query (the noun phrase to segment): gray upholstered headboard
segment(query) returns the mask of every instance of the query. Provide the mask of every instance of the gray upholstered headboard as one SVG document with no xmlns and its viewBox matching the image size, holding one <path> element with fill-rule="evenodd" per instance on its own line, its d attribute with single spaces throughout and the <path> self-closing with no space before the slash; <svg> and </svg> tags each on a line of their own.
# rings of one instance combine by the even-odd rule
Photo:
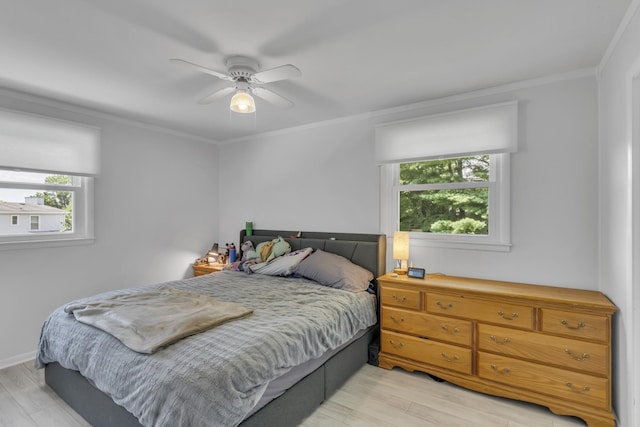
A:
<svg viewBox="0 0 640 427">
<path fill-rule="evenodd" d="M 386 273 L 386 234 L 369 234 L 291 231 L 275 230 L 254 230 L 251 236 L 246 236 L 246 230 L 241 230 L 239 239 L 240 245 L 248 239 L 256 246 L 262 242 L 272 240 L 278 237 L 282 237 L 291 245 L 292 251 L 308 247 L 322 250 L 340 255 L 365 268 L 373 273 L 376 278 Z"/>
</svg>

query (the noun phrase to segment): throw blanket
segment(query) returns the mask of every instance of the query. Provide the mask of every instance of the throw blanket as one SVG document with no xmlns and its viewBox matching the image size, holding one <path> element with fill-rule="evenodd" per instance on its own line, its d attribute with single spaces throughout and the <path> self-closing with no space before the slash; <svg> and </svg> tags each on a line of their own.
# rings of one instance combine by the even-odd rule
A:
<svg viewBox="0 0 640 427">
<path fill-rule="evenodd" d="M 180 339 L 203 331 L 230 320 L 241 318 L 252 313 L 252 310 L 235 303 L 227 302 L 196 293 L 165 286 L 152 291 L 111 297 L 83 302 L 69 303 L 64 309 L 65 313 L 73 314 L 78 321 L 94 326 L 118 338 L 124 345 L 137 352 L 149 354 Z"/>
<path fill-rule="evenodd" d="M 288 372 L 291 368 L 321 355 L 344 344 L 359 331 L 376 323 L 376 297 L 366 292 L 354 293 L 322 286 L 309 280 L 225 271 L 165 284 L 172 287 L 214 297 L 224 301 L 239 303 L 254 310 L 253 314 L 183 339 L 150 355 L 133 352 L 110 334 L 77 321 L 60 307 L 50 315 L 43 326 L 37 357 L 39 367 L 51 362 L 58 362 L 65 368 L 77 370 L 97 387 L 139 419 L 141 424 L 148 427 L 175 426 L 203 427 L 216 426 L 235 426 L 243 420 L 261 398 L 269 382 Z M 101 298 L 145 292 L 158 288 L 158 285 L 104 293 Z"/>
</svg>

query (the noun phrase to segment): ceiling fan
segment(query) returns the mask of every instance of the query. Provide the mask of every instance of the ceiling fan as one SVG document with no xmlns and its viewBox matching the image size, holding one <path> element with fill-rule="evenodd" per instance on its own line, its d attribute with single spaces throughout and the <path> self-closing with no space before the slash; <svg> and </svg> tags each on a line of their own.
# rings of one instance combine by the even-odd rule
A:
<svg viewBox="0 0 640 427">
<path fill-rule="evenodd" d="M 242 56 L 232 56 L 226 59 L 227 72 L 225 73 L 201 66 L 185 60 L 171 57 L 170 61 L 234 83 L 234 85 L 219 90 L 197 101 L 201 104 L 205 105 L 233 93 L 230 106 L 231 110 L 240 113 L 255 113 L 255 102 L 251 96 L 253 94 L 276 106 L 283 108 L 290 108 L 294 103 L 269 89 L 262 87 L 263 84 L 279 81 L 301 76 L 301 71 L 293 65 L 289 64 L 258 72 L 260 65 L 256 60 Z"/>
</svg>

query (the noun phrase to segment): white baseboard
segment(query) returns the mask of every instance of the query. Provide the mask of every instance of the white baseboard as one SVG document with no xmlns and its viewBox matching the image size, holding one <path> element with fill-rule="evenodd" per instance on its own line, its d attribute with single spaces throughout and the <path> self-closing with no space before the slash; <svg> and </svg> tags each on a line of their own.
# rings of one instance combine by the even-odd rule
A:
<svg viewBox="0 0 640 427">
<path fill-rule="evenodd" d="M 22 363 L 31 360 L 35 359 L 36 352 L 32 351 L 18 355 L 5 359 L 0 359 L 0 369 L 2 369 Z"/>
</svg>

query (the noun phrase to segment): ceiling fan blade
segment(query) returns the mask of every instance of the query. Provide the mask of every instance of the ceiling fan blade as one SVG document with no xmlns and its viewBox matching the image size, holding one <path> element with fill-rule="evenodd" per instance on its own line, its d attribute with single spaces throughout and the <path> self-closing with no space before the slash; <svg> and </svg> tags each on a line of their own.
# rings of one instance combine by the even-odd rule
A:
<svg viewBox="0 0 640 427">
<path fill-rule="evenodd" d="M 209 104 L 214 101 L 218 99 L 220 99 L 234 92 L 235 88 L 233 87 L 226 87 L 215 92 L 198 101 L 198 103 L 204 105 Z"/>
<path fill-rule="evenodd" d="M 232 81 L 233 79 L 226 74 L 221 72 L 204 67 L 185 60 L 180 59 L 176 58 L 171 58 L 170 61 L 174 63 L 186 66 L 199 71 L 216 77 L 224 80 L 228 80 Z"/>
<path fill-rule="evenodd" d="M 294 103 L 270 90 L 260 87 L 255 87 L 257 88 L 252 88 L 252 92 L 257 96 L 276 106 L 283 108 L 291 108 Z"/>
<path fill-rule="evenodd" d="M 295 66 L 290 64 L 286 64 L 278 67 L 263 71 L 257 73 L 253 75 L 253 80 L 257 83 L 268 83 L 292 78 L 301 76 L 301 71 Z"/>
</svg>

